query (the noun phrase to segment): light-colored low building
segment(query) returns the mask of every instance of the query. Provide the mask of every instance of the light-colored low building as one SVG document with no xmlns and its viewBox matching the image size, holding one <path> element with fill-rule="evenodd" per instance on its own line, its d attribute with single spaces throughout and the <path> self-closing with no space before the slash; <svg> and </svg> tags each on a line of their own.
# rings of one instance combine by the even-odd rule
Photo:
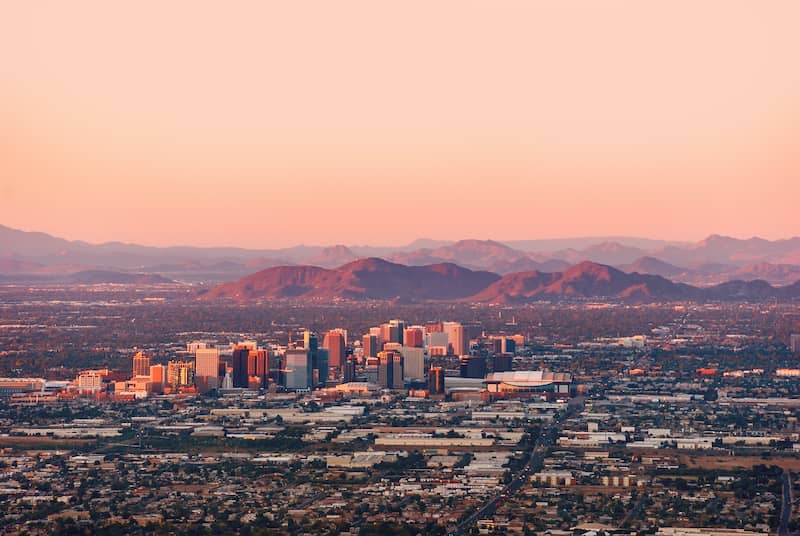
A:
<svg viewBox="0 0 800 536">
<path fill-rule="evenodd" d="M 568 373 L 558 373 L 538 370 L 540 371 L 513 371 L 492 373 L 488 375 L 484 381 L 487 391 L 496 393 L 505 392 L 551 392 L 568 394 L 572 380 L 572 375 Z"/>
<path fill-rule="evenodd" d="M 531 481 L 542 484 L 554 487 L 567 486 L 575 485 L 575 479 L 573 475 L 570 471 L 542 471 L 531 476 Z"/>
<path fill-rule="evenodd" d="M 471 438 L 467 437 L 461 438 L 433 437 L 428 434 L 388 434 L 376 438 L 375 445 L 392 446 L 415 447 L 445 448 L 450 447 L 481 447 L 492 446 L 496 441 L 492 438 Z"/>
<path fill-rule="evenodd" d="M 105 437 L 116 437 L 121 435 L 121 428 L 115 427 L 32 427 L 28 428 L 18 427 L 10 430 L 11 435 L 42 436 L 49 436 L 61 438 L 82 438 Z"/>
<path fill-rule="evenodd" d="M 657 531 L 656 536 L 754 536 L 760 534 L 769 534 L 769 532 L 757 531 L 750 531 L 742 529 L 723 529 L 688 527 L 662 527 Z"/>
</svg>

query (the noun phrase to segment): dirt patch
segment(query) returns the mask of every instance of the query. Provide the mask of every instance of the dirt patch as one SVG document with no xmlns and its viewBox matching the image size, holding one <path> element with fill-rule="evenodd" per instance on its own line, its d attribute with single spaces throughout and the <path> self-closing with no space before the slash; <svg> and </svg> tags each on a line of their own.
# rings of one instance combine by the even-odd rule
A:
<svg viewBox="0 0 800 536">
<path fill-rule="evenodd" d="M 47 437 L 22 437 L 12 436 L 10 437 L 0 437 L 0 447 L 7 447 L 27 449 L 32 448 L 41 448 L 45 449 L 52 448 L 71 448 L 88 445 L 96 443 L 96 440 L 88 439 L 66 439 Z"/>
<path fill-rule="evenodd" d="M 691 456 L 682 454 L 677 457 L 679 463 L 684 464 L 690 468 L 701 468 L 711 470 L 719 469 L 726 470 L 734 470 L 738 468 L 744 468 L 749 469 L 757 465 L 775 465 L 787 470 L 800 472 L 800 458 L 788 457 L 773 457 L 765 459 L 759 456 Z"/>
</svg>

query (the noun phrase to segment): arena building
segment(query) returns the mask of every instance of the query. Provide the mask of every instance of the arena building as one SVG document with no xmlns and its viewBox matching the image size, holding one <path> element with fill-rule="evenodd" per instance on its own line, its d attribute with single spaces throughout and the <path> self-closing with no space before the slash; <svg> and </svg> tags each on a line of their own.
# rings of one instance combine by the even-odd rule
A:
<svg viewBox="0 0 800 536">
<path fill-rule="evenodd" d="M 572 378 L 571 373 L 560 373 L 541 371 L 508 371 L 488 374 L 484 382 L 486 390 L 491 393 L 522 393 L 551 392 L 561 394 L 569 394 Z"/>
</svg>

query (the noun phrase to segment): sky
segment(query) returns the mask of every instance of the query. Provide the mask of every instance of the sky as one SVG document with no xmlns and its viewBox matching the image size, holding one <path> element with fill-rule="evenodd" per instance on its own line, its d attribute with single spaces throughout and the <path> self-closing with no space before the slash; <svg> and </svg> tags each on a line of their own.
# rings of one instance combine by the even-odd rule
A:
<svg viewBox="0 0 800 536">
<path fill-rule="evenodd" d="M 117 240 L 154 245 L 228 245 L 262 247 L 331 243 L 400 245 L 417 238 L 504 240 L 612 235 L 695 241 L 713 233 L 772 239 L 800 235 L 800 31 L 800 1 L 515 1 L 425 0 L 265 1 L 141 0 L 137 2 L 10 0 L 0 3 L 0 224 L 94 242 Z"/>
</svg>

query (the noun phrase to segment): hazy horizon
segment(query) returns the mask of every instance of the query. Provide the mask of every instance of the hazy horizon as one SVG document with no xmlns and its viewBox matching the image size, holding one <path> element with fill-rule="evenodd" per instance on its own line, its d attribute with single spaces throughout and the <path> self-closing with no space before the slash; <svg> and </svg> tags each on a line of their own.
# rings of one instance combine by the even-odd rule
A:
<svg viewBox="0 0 800 536">
<path fill-rule="evenodd" d="M 739 240 L 758 239 L 764 239 L 772 241 L 797 238 L 797 235 L 781 237 L 772 239 L 757 235 L 745 236 L 734 236 L 711 232 L 695 240 L 676 240 L 665 238 L 646 236 L 629 235 L 625 236 L 621 235 L 612 236 L 608 235 L 565 236 L 557 237 L 550 236 L 519 238 L 510 239 L 499 237 L 478 237 L 468 236 L 453 238 L 435 238 L 428 236 L 413 237 L 398 243 L 374 243 L 356 242 L 352 243 L 336 242 L 329 243 L 315 242 L 302 243 L 298 242 L 282 245 L 245 246 L 230 242 L 206 245 L 199 245 L 178 243 L 172 244 L 155 244 L 141 240 L 123 241 L 114 239 L 100 242 L 87 240 L 80 237 L 68 237 L 53 231 L 39 228 L 26 229 L 18 228 L 0 222 L 0 226 L 19 231 L 31 233 L 43 233 L 53 237 L 96 245 L 118 242 L 138 246 L 171 248 L 178 247 L 223 248 L 234 248 L 260 250 L 269 249 L 286 249 L 296 247 L 330 247 L 342 245 L 352 248 L 354 247 L 401 248 L 419 241 L 448 242 L 453 243 L 465 240 L 494 241 L 500 243 L 506 243 L 524 241 L 536 241 L 547 242 L 551 241 L 604 240 L 615 239 L 637 241 L 650 241 L 674 243 L 685 243 L 689 244 L 699 242 L 712 236 L 722 236 Z"/>
<path fill-rule="evenodd" d="M 493 237 L 516 241 L 537 236 L 661 236 L 680 241 L 700 241 L 708 230 L 728 236 L 782 238 L 798 234 L 797 200 L 800 196 L 800 73 L 796 65 L 800 3 L 782 0 L 763 4 L 721 1 L 648 4 L 612 0 L 602 3 L 509 1 L 489 4 L 449 1 L 433 4 L 415 1 L 392 7 L 362 0 L 322 4 L 146 2 L 122 6 L 96 0 L 68 2 L 9 2 L 0 6 L 0 152 L 4 177 L 0 184 L 0 212 L 6 225 L 92 242 L 121 241 L 157 245 L 284 247 L 300 244 L 404 244 L 414 237 Z"/>
</svg>

